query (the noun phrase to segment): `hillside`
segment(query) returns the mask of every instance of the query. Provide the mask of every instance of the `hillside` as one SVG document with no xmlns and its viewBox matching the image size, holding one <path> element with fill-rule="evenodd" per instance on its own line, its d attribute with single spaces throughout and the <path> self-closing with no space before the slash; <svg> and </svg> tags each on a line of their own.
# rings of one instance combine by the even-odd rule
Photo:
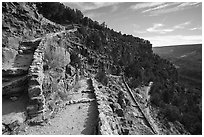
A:
<svg viewBox="0 0 204 137">
<path fill-rule="evenodd" d="M 179 78 L 180 78 L 182 82 L 186 83 L 186 85 L 192 86 L 201 90 L 202 88 L 202 45 L 200 44 L 195 44 L 193 45 L 185 45 L 158 47 L 153 48 L 153 52 L 159 55 L 164 58 L 169 60 L 176 65 L 177 68 L 179 73 Z"/>
<path fill-rule="evenodd" d="M 187 88 L 179 84 L 177 70 L 171 62 L 153 53 L 150 41 L 130 35 L 122 34 L 111 29 L 104 23 L 100 24 L 96 21 L 84 16 L 82 12 L 65 6 L 61 3 L 17 3 L 3 2 L 2 7 L 3 24 L 2 35 L 2 96 L 3 100 L 2 105 L 2 134 L 38 134 L 42 135 L 51 134 L 80 134 L 111 135 L 176 134 L 202 134 L 202 111 L 200 106 L 201 98 L 194 94 Z"/>
</svg>

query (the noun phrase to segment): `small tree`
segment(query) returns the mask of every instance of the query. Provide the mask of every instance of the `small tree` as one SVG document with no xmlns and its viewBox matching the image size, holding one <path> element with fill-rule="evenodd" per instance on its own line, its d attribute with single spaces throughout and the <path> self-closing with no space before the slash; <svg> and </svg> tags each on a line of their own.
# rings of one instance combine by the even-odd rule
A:
<svg viewBox="0 0 204 137">
<path fill-rule="evenodd" d="M 170 121 L 173 122 L 177 120 L 180 120 L 181 116 L 180 118 L 180 113 L 179 109 L 175 106 L 171 105 L 167 104 L 169 105 L 166 105 L 163 111 L 164 116 Z"/>
<path fill-rule="evenodd" d="M 103 66 L 101 70 L 100 68 L 99 71 L 96 75 L 96 79 L 104 85 L 107 85 L 108 83 L 108 77 L 107 77 Z"/>
<path fill-rule="evenodd" d="M 73 52 L 73 54 L 72 52 L 70 57 L 71 61 L 70 64 L 75 67 L 80 68 L 81 64 L 80 58 L 77 54 Z"/>
</svg>

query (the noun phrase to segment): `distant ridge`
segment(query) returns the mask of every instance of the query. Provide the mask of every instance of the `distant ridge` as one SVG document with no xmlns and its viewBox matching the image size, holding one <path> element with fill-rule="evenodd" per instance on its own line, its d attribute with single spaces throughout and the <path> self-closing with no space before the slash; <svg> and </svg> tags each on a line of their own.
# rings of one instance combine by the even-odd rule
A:
<svg viewBox="0 0 204 137">
<path fill-rule="evenodd" d="M 195 46 L 202 45 L 202 43 L 198 44 L 189 44 L 177 45 L 173 45 L 163 46 L 151 47 L 154 48 L 160 48 L 169 47 L 182 46 Z"/>
<path fill-rule="evenodd" d="M 184 83 L 188 83 L 188 85 L 192 87 L 192 86 L 201 89 L 202 87 L 202 48 L 202 44 L 188 44 L 186 45 L 175 45 L 171 46 L 155 47 L 152 48 L 153 52 L 166 59 L 167 59 L 177 66 L 179 74 L 180 74 L 180 78 Z"/>
<path fill-rule="evenodd" d="M 152 48 L 153 52 L 161 56 L 162 57 L 167 58 L 171 57 L 175 58 L 176 57 L 180 57 L 180 56 L 188 54 L 194 51 L 196 51 L 196 55 L 197 55 L 201 56 L 197 58 L 200 58 L 202 55 L 202 44 L 189 44 L 187 45 L 176 45 L 168 46 L 158 47 L 154 47 Z"/>
</svg>

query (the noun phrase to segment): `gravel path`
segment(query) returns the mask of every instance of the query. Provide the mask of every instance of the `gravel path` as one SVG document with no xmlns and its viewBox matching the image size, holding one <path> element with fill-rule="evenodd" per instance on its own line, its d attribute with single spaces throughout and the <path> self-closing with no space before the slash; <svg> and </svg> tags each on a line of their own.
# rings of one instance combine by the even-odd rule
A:
<svg viewBox="0 0 204 137">
<path fill-rule="evenodd" d="M 41 135 L 89 135 L 93 135 L 95 131 L 95 127 L 96 127 L 98 122 L 97 121 L 98 115 L 97 106 L 95 101 L 91 102 L 83 103 L 72 104 L 67 106 L 57 114 L 54 118 L 50 120 L 50 124 L 47 124 L 43 126 L 31 126 L 26 130 L 27 131 L 19 134 Z M 94 94 L 90 91 L 91 92 L 82 93 L 82 91 L 89 91 L 89 86 L 88 88 L 87 80 L 82 80 L 77 84 L 79 84 L 78 91 L 71 95 L 71 99 L 73 100 L 81 98 L 87 98 L 92 99 L 94 98 Z"/>
</svg>

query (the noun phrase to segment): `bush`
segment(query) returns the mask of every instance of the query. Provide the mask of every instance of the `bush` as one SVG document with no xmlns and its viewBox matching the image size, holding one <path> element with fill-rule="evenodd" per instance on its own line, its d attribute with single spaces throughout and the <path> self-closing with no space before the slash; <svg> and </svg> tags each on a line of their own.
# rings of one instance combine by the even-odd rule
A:
<svg viewBox="0 0 204 137">
<path fill-rule="evenodd" d="M 160 107 L 162 103 L 163 103 L 161 99 L 161 95 L 158 93 L 153 93 L 155 94 L 151 94 L 150 98 L 150 102 L 155 105 L 159 107 L 159 105 Z"/>
<path fill-rule="evenodd" d="M 175 106 L 171 105 L 168 104 L 168 106 L 167 104 L 163 111 L 164 116 L 170 121 L 173 122 L 177 120 L 180 120 L 180 113 L 179 109 Z"/>
<path fill-rule="evenodd" d="M 75 67 L 80 67 L 81 65 L 80 57 L 75 53 L 71 53 L 70 60 L 71 60 L 70 64 Z"/>
<path fill-rule="evenodd" d="M 86 35 L 87 33 L 87 31 L 85 27 L 83 25 L 82 27 L 78 28 L 79 33 L 83 34 L 81 35 Z"/>
<path fill-rule="evenodd" d="M 96 74 L 96 77 L 95 78 L 104 85 L 107 85 L 108 83 L 108 78 L 105 73 L 105 71 L 101 70 Z"/>
<path fill-rule="evenodd" d="M 52 68 L 57 68 L 55 67 L 60 68 L 65 67 L 68 63 L 69 65 L 70 59 L 70 55 L 66 50 L 66 49 L 62 47 L 58 47 L 60 46 L 55 42 L 51 41 L 51 43 L 46 46 L 45 55 L 44 60 L 47 60 L 46 65 L 50 66 Z"/>
<path fill-rule="evenodd" d="M 68 96 L 65 92 L 59 91 L 57 92 L 59 97 L 64 101 L 66 101 L 68 98 Z"/>
<path fill-rule="evenodd" d="M 202 134 L 202 112 L 198 113 L 190 112 L 188 113 L 184 113 L 184 115 L 182 117 L 181 122 L 190 133 L 195 135 L 200 134 Z"/>
<path fill-rule="evenodd" d="M 129 80 L 131 81 L 128 82 L 128 85 L 132 88 L 137 88 L 141 83 L 141 81 L 139 79 L 133 78 Z"/>
</svg>

